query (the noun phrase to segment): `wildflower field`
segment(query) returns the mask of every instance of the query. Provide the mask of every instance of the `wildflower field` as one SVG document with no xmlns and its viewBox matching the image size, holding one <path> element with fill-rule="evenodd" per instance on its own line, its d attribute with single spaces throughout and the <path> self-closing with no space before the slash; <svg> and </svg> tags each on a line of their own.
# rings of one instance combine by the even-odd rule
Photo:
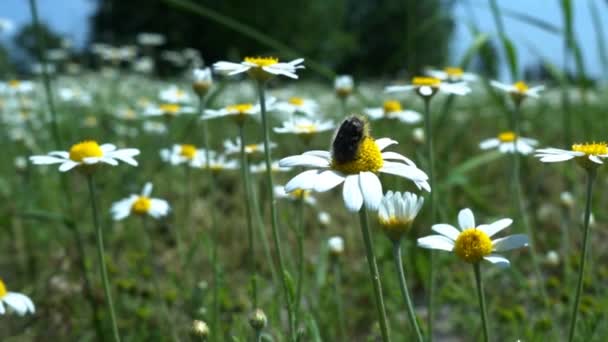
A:
<svg viewBox="0 0 608 342">
<path fill-rule="evenodd" d="M 529 79 L 519 67 L 511 39 L 502 31 L 497 48 L 505 53 L 508 72 L 503 81 L 477 73 L 471 66 L 491 37 L 484 32 L 450 65 L 429 66 L 415 72 L 405 65 L 390 78 L 340 74 L 318 62 L 284 49 L 258 35 L 259 49 L 213 61 L 193 50 L 179 56 L 185 61 L 168 76 L 159 77 L 147 52 L 162 49 L 164 35 L 140 33 L 137 46 L 125 47 L 97 44 L 92 49 L 95 66 L 77 66 L 53 54 L 39 53 L 37 73 L 0 75 L 0 138 L 4 149 L 0 162 L 0 341 L 605 341 L 608 336 L 608 254 L 604 248 L 608 179 L 602 166 L 608 156 L 606 140 L 608 103 L 605 79 L 591 80 L 577 69 L 577 75 L 545 61 L 548 77 Z M 576 60 L 580 50 L 565 28 L 566 54 Z M 33 28 L 37 27 L 36 1 L 31 1 Z M 40 51 L 46 51 L 40 34 L 35 41 Z M 491 0 L 497 21 L 502 15 Z M 563 1 L 565 14 L 571 2 Z"/>
</svg>

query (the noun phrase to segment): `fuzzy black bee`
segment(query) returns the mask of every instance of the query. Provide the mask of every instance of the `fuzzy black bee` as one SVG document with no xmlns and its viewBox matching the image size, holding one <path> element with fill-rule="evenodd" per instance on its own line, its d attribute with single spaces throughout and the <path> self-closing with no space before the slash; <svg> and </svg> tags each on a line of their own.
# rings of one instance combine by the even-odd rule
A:
<svg viewBox="0 0 608 342">
<path fill-rule="evenodd" d="M 367 134 L 366 122 L 362 119 L 356 116 L 351 116 L 344 120 L 336 132 L 332 144 L 332 159 L 337 163 L 344 163 L 352 161 L 356 159 L 358 147 Z"/>
</svg>

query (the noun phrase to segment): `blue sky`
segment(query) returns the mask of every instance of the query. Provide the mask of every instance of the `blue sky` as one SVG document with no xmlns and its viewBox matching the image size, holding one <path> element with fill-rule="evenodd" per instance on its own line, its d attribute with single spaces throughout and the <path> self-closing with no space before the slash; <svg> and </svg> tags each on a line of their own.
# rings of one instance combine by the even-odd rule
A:
<svg viewBox="0 0 608 342">
<path fill-rule="evenodd" d="M 88 19 L 95 9 L 95 0 L 38 0 L 39 14 L 42 20 L 51 25 L 54 30 L 70 38 L 76 47 L 85 45 L 88 32 Z M 538 47 L 547 58 L 557 65 L 562 66 L 562 57 L 563 43 L 562 38 L 505 16 L 504 21 L 507 34 L 516 44 L 521 68 L 537 61 L 535 54 L 528 49 L 529 44 Z M 575 6 L 575 30 L 583 51 L 588 72 L 596 77 L 602 74 L 601 66 L 596 46 L 595 32 L 592 23 L 588 4 L 593 1 L 599 9 L 604 31 L 608 35 L 608 4 L 603 0 L 578 0 L 572 2 Z M 562 18 L 558 0 L 498 0 L 499 6 L 527 14 L 562 27 Z M 451 56 L 452 63 L 456 63 L 473 40 L 466 25 L 471 20 L 462 0 L 454 9 L 454 14 L 457 24 Z M 28 1 L 22 0 L 0 0 L 0 16 L 12 20 L 18 26 L 30 21 Z M 477 23 L 482 31 L 491 34 L 495 33 L 494 23 L 486 0 L 468 0 L 471 5 Z M 506 78 L 506 70 L 502 69 L 502 76 Z"/>
</svg>

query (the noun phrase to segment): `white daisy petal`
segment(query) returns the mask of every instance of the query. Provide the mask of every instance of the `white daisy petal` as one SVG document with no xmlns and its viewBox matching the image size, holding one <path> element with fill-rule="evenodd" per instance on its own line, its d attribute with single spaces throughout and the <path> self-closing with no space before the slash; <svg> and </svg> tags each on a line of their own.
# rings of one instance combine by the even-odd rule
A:
<svg viewBox="0 0 608 342">
<path fill-rule="evenodd" d="M 64 161 L 63 164 L 60 165 L 59 170 L 61 172 L 65 172 L 70 170 L 79 165 L 81 165 L 80 164 L 76 162 L 69 160 L 71 161 Z"/>
<path fill-rule="evenodd" d="M 525 247 L 529 245 L 529 241 L 527 236 L 523 234 L 516 234 L 494 240 L 493 243 L 493 250 L 500 252 Z"/>
<path fill-rule="evenodd" d="M 510 264 L 509 260 L 499 255 L 493 254 L 490 255 L 486 256 L 485 255 L 484 259 L 500 267 L 508 267 Z"/>
<path fill-rule="evenodd" d="M 378 208 L 382 199 L 383 194 L 382 189 L 382 185 L 377 175 L 371 172 L 360 172 L 359 177 L 359 184 L 367 209 L 374 211 L 376 211 Z"/>
<path fill-rule="evenodd" d="M 321 171 L 317 170 L 309 170 L 302 172 L 290 180 L 285 186 L 285 192 L 290 193 L 298 189 L 307 190 L 313 189 L 316 183 L 317 178 Z"/>
<path fill-rule="evenodd" d="M 387 147 L 394 144 L 398 144 L 398 142 L 392 139 L 388 138 L 380 138 L 375 140 L 376 144 L 381 151 L 383 150 Z"/>
<path fill-rule="evenodd" d="M 490 224 L 486 225 L 481 225 L 477 228 L 485 232 L 488 236 L 489 237 L 491 237 L 497 233 L 510 226 L 513 222 L 513 220 L 508 218 L 504 218 L 506 219 L 501 219 Z"/>
<path fill-rule="evenodd" d="M 350 175 L 345 178 L 343 186 L 343 199 L 346 207 L 349 211 L 353 212 L 357 212 L 360 210 L 363 203 L 363 196 L 360 190 L 359 181 L 359 175 Z"/>
<path fill-rule="evenodd" d="M 319 156 L 303 154 L 301 155 L 292 156 L 284 158 L 279 161 L 279 165 L 282 167 L 294 167 L 299 166 L 317 168 L 324 168 L 329 166 L 329 160 L 318 157 Z"/>
<path fill-rule="evenodd" d="M 460 233 L 460 231 L 456 228 L 448 224 L 436 224 L 431 227 L 432 230 L 449 238 L 450 239 L 455 241 L 458 237 Z"/>
<path fill-rule="evenodd" d="M 451 240 L 442 235 L 431 235 L 426 237 L 420 238 L 417 241 L 418 246 L 424 248 L 431 249 L 435 249 L 447 251 L 452 251 L 454 247 L 454 241 Z"/>
<path fill-rule="evenodd" d="M 315 180 L 315 184 L 314 185 L 313 190 L 317 192 L 324 192 L 332 189 L 343 182 L 345 178 L 344 176 L 332 170 L 326 170 L 321 172 Z"/>
<path fill-rule="evenodd" d="M 475 222 L 474 216 L 472 212 L 469 208 L 465 208 L 460 211 L 458 215 L 458 219 L 459 225 L 461 230 L 463 230 L 476 227 Z"/>
</svg>

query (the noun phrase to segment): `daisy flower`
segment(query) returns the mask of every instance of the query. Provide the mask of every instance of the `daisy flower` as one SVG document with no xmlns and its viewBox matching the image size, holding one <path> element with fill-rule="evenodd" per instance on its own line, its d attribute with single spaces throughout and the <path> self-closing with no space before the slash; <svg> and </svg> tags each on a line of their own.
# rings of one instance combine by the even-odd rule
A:
<svg viewBox="0 0 608 342">
<path fill-rule="evenodd" d="M 187 103 L 191 101 L 190 95 L 182 89 L 174 85 L 172 85 L 167 88 L 160 91 L 159 96 L 160 100 L 166 103 Z"/>
<path fill-rule="evenodd" d="M 260 104 L 244 103 L 230 105 L 218 110 L 207 109 L 201 119 L 206 120 L 219 118 L 224 117 L 228 117 L 232 119 L 237 123 L 241 124 L 249 117 L 259 114 L 261 110 Z M 272 105 L 273 101 L 266 101 L 267 108 Z"/>
<path fill-rule="evenodd" d="M 264 161 L 263 161 L 258 164 L 254 164 L 250 165 L 250 172 L 253 174 L 265 173 L 266 171 L 266 165 Z M 293 169 L 290 167 L 284 167 L 280 166 L 278 161 L 273 161 L 271 164 L 271 171 L 274 173 L 291 171 Z"/>
<path fill-rule="evenodd" d="M 381 152 L 387 147 L 398 142 L 388 138 L 383 138 L 376 140 L 369 135 L 368 123 L 355 115 L 344 120 L 338 129 L 332 143 L 332 151 L 310 151 L 300 155 L 284 158 L 278 163 L 282 166 L 293 167 L 300 166 L 312 168 L 299 174 L 286 184 L 285 189 L 288 193 L 297 189 L 321 192 L 327 191 L 343 183 L 343 198 L 346 208 L 353 212 L 359 211 L 364 202 L 369 210 L 377 210 L 382 198 L 382 185 L 377 174 L 381 172 L 396 175 L 412 180 L 417 187 L 430 191 L 428 176 L 409 159 L 395 152 Z"/>
<path fill-rule="evenodd" d="M 600 160 L 608 157 L 608 148 L 606 143 L 582 143 L 580 144 L 573 144 L 570 150 L 566 150 L 554 148 L 537 149 L 535 152 L 535 157 L 539 157 L 541 162 L 549 163 L 566 161 L 573 159 L 585 168 L 596 167 L 604 163 Z"/>
<path fill-rule="evenodd" d="M 204 151 L 197 149 L 195 145 L 189 144 L 185 144 L 179 145 L 175 144 L 169 149 L 161 149 L 160 154 L 162 160 L 170 163 L 173 165 L 179 165 L 184 163 L 188 163 L 191 167 L 201 167 L 204 161 Z"/>
<path fill-rule="evenodd" d="M 162 199 L 154 198 L 150 198 L 153 188 L 152 183 L 148 182 L 145 185 L 140 195 L 132 194 L 128 197 L 112 204 L 111 211 L 113 219 L 117 221 L 121 220 L 132 214 L 140 216 L 147 215 L 157 219 L 168 215 L 170 208 L 168 202 Z"/>
<path fill-rule="evenodd" d="M 294 134 L 308 136 L 334 129 L 335 125 L 332 121 L 328 120 L 327 121 L 313 120 L 306 118 L 295 118 L 294 120 L 290 120 L 284 121 L 282 127 L 277 127 L 273 128 L 274 132 L 280 134 Z"/>
<path fill-rule="evenodd" d="M 25 295 L 20 293 L 13 292 L 9 292 L 6 287 L 4 282 L 0 278 L 0 315 L 4 315 L 6 312 L 5 306 L 19 315 L 22 316 L 28 313 L 35 313 L 35 308 L 33 303 L 31 299 Z"/>
<path fill-rule="evenodd" d="M 302 200 L 303 202 L 308 204 L 312 206 L 316 205 L 316 199 L 312 196 L 310 190 L 305 190 L 297 189 L 291 192 L 286 192 L 284 186 L 278 185 L 273 186 L 275 198 L 280 199 L 286 199 L 294 201 Z"/>
<path fill-rule="evenodd" d="M 530 87 L 523 81 L 519 81 L 513 84 L 506 84 L 496 81 L 491 81 L 490 84 L 494 87 L 511 95 L 516 103 L 520 103 L 524 98 L 529 97 L 539 98 L 539 92 L 545 89 L 545 87 L 541 85 L 540 86 Z"/>
<path fill-rule="evenodd" d="M 414 90 L 419 95 L 423 97 L 430 97 L 434 95 L 438 92 L 442 92 L 461 96 L 467 94 L 472 90 L 463 82 L 452 83 L 446 82 L 442 82 L 440 79 L 432 77 L 414 77 L 410 85 L 395 85 L 386 87 L 384 92 L 401 92 Z"/>
<path fill-rule="evenodd" d="M 263 81 L 268 79 L 275 75 L 283 75 L 295 79 L 299 78 L 295 71 L 305 68 L 302 64 L 304 60 L 303 58 L 296 59 L 290 62 L 285 63 L 279 62 L 279 58 L 269 57 L 246 57 L 241 63 L 236 63 L 224 61 L 216 62 L 213 66 L 216 71 L 232 76 L 238 74 L 246 72 L 253 78 L 257 80 Z"/>
<path fill-rule="evenodd" d="M 224 155 L 216 155 L 216 153 L 210 150 L 209 157 L 209 169 L 213 172 L 217 173 L 221 171 L 228 170 L 238 170 L 240 167 L 239 162 L 236 160 L 227 159 Z M 208 163 L 203 162 L 201 167 L 206 168 Z"/>
<path fill-rule="evenodd" d="M 364 109 L 364 113 L 372 120 L 376 120 L 384 118 L 389 119 L 396 119 L 402 122 L 409 124 L 414 124 L 420 122 L 422 119 L 422 115 L 416 111 L 410 110 L 403 110 L 401 105 L 399 101 L 395 100 L 388 100 L 383 103 L 383 108 L 368 108 Z"/>
<path fill-rule="evenodd" d="M 0 82 L 0 93 L 7 93 L 10 95 L 22 94 L 26 94 L 31 93 L 34 89 L 35 85 L 32 81 L 18 80 L 14 79 L 7 82 Z"/>
<path fill-rule="evenodd" d="M 432 235 L 418 239 L 418 246 L 424 248 L 441 250 L 453 252 L 461 259 L 469 263 L 479 263 L 482 259 L 504 267 L 509 266 L 509 261 L 502 256 L 493 252 L 501 252 L 520 248 L 528 246 L 528 239 L 526 235 L 520 234 L 516 234 L 492 240 L 490 238 L 511 225 L 513 221 L 508 218 L 501 219 L 493 223 L 476 226 L 474 216 L 471 210 L 467 208 L 461 210 L 458 215 L 458 221 L 460 230 L 448 224 L 434 224 L 431 229 L 441 235 Z"/>
<path fill-rule="evenodd" d="M 274 107 L 277 111 L 284 112 L 289 114 L 300 113 L 304 114 L 308 116 L 314 116 L 318 111 L 319 106 L 317 102 L 313 100 L 299 97 L 290 97 L 287 101 L 281 102 L 276 103 L 275 107 Z"/>
<path fill-rule="evenodd" d="M 424 202 L 423 198 L 409 192 L 404 193 L 388 191 L 382 199 L 378 212 L 378 219 L 382 229 L 392 241 L 399 241 L 410 228 L 413 222 L 421 208 Z"/>
<path fill-rule="evenodd" d="M 514 151 L 515 139 L 517 138 L 517 145 L 516 149 L 519 154 L 527 155 L 534 151 L 534 146 L 538 145 L 538 141 L 534 139 L 522 137 L 517 137 L 514 132 L 510 131 L 500 133 L 496 138 L 491 138 L 484 140 L 480 142 L 479 147 L 483 150 L 493 149 L 496 148 L 502 153 L 513 153 Z"/>
<path fill-rule="evenodd" d="M 87 171 L 93 166 L 101 163 L 116 166 L 121 161 L 134 166 L 138 165 L 137 161 L 132 157 L 139 155 L 140 151 L 134 148 L 118 149 L 114 144 L 105 144 L 99 145 L 95 140 L 86 140 L 72 146 L 69 151 L 53 151 L 45 155 L 32 156 L 28 158 L 34 164 L 40 165 L 59 164 L 59 172 L 65 172 L 75 168 L 82 168 Z"/>
<path fill-rule="evenodd" d="M 143 113 L 146 116 L 162 116 L 170 118 L 183 114 L 192 114 L 196 112 L 194 108 L 190 106 L 185 106 L 175 103 L 165 103 L 158 105 L 148 105 L 145 109 Z"/>
<path fill-rule="evenodd" d="M 224 152 L 228 155 L 235 154 L 239 154 L 241 146 L 241 141 L 238 137 L 233 141 L 228 139 L 224 141 L 223 145 L 225 150 Z M 258 144 L 251 144 L 245 145 L 245 153 L 248 154 L 264 153 L 264 143 Z M 274 148 L 278 145 L 271 141 L 269 144 L 270 149 Z"/>
<path fill-rule="evenodd" d="M 335 79 L 334 84 L 334 88 L 337 95 L 342 98 L 348 97 L 352 93 L 354 86 L 354 81 L 352 76 L 348 75 L 338 75 Z"/>
<path fill-rule="evenodd" d="M 445 67 L 443 70 L 431 69 L 426 70 L 425 72 L 428 76 L 439 79 L 443 81 L 452 82 L 471 82 L 476 80 L 477 76 L 472 73 L 464 72 L 462 68 L 458 67 Z"/>
</svg>

